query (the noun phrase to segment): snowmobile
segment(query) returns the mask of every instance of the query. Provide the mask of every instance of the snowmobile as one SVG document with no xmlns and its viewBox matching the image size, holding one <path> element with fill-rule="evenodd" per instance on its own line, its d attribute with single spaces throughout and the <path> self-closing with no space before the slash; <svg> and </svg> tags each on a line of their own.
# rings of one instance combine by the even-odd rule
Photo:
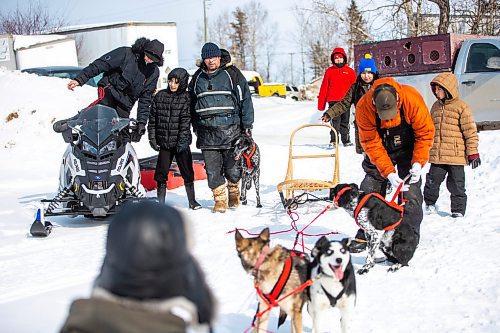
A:
<svg viewBox="0 0 500 333">
<path fill-rule="evenodd" d="M 123 140 L 119 132 L 133 130 L 135 123 L 134 119 L 120 118 L 115 110 L 109 107 L 101 105 L 95 105 L 83 110 L 75 117 L 54 123 L 54 130 L 62 135 L 68 146 L 63 156 L 59 179 L 59 190 L 56 196 L 50 200 L 42 200 L 44 208 L 39 208 L 30 230 L 31 235 L 44 237 L 49 235 L 53 224 L 44 220 L 45 216 L 75 215 L 83 215 L 87 217 L 103 217 L 114 214 L 119 207 L 126 202 L 138 200 L 144 197 L 144 191 L 140 182 L 140 173 L 138 159 L 134 149 L 130 143 Z"/>
</svg>

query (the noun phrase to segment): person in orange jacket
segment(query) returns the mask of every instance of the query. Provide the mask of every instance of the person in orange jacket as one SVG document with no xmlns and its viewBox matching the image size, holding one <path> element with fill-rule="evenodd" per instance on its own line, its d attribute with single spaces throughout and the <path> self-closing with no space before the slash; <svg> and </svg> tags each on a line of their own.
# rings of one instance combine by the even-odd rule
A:
<svg viewBox="0 0 500 333">
<path fill-rule="evenodd" d="M 320 89 L 318 100 L 318 111 L 324 111 L 327 102 L 329 108 L 342 100 L 353 83 L 355 83 L 357 78 L 355 71 L 347 65 L 347 57 L 343 48 L 335 48 L 330 56 L 332 64 L 325 72 Z M 349 132 L 350 128 L 349 123 L 350 113 L 346 112 L 339 116 L 331 119 L 331 124 L 340 136 L 344 146 L 349 146 L 353 145 L 350 139 Z M 334 137 L 333 131 L 331 131 L 331 140 L 332 145 L 336 142 L 338 142 L 338 138 Z"/>
<path fill-rule="evenodd" d="M 405 202 L 403 219 L 393 235 L 392 255 L 395 260 L 405 265 L 411 259 L 418 244 L 419 238 L 420 226 L 423 216 L 422 204 L 423 200 L 421 188 L 421 175 L 422 167 L 428 162 L 430 150 L 432 146 L 435 132 L 434 125 L 428 109 L 422 97 L 415 88 L 397 83 L 392 77 L 376 80 L 371 90 L 363 96 L 357 104 L 356 121 L 358 126 L 360 142 L 366 155 L 362 163 L 362 167 L 366 174 L 359 188 L 366 193 L 376 192 L 385 196 L 388 182 L 395 188 L 404 183 L 403 179 L 409 174 L 409 184 L 403 184 L 404 198 Z M 358 231 L 354 245 L 366 246 L 364 233 Z"/>
</svg>

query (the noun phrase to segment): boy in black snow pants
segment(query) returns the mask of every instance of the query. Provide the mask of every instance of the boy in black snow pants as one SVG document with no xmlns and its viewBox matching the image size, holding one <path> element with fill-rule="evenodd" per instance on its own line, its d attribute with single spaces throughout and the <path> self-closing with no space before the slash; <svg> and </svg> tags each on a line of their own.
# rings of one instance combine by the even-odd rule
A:
<svg viewBox="0 0 500 333">
<path fill-rule="evenodd" d="M 148 131 L 150 144 L 153 149 L 159 152 L 154 178 L 157 183 L 157 197 L 162 204 L 165 200 L 166 190 L 166 182 L 168 178 L 168 174 L 173 158 L 175 157 L 182 177 L 184 181 L 189 203 L 189 207 L 194 210 L 201 208 L 201 205 L 195 200 L 194 183 L 194 172 L 191 152 L 189 147 L 192 141 L 190 126 L 191 122 L 190 109 L 190 96 L 187 90 L 189 75 L 185 69 L 181 68 L 175 68 L 168 74 L 168 88 L 158 92 L 154 98 L 149 117 Z"/>
</svg>

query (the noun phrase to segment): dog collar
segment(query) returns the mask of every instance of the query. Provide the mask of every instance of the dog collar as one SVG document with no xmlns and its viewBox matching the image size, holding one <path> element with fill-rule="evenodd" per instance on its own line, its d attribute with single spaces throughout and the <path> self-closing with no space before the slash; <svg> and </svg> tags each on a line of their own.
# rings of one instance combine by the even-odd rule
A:
<svg viewBox="0 0 500 333">
<path fill-rule="evenodd" d="M 249 169 L 253 169 L 253 165 L 251 163 L 251 159 L 255 153 L 256 149 L 256 145 L 254 141 L 251 152 L 248 154 L 247 155 L 244 151 L 242 154 L 246 161 L 247 168 Z"/>
<path fill-rule="evenodd" d="M 338 207 L 339 205 L 338 206 L 338 201 L 343 194 L 347 191 L 353 188 L 349 187 L 351 186 L 346 186 L 348 187 L 345 187 L 339 191 L 337 195 L 335 196 L 334 201 L 334 205 Z"/>
</svg>

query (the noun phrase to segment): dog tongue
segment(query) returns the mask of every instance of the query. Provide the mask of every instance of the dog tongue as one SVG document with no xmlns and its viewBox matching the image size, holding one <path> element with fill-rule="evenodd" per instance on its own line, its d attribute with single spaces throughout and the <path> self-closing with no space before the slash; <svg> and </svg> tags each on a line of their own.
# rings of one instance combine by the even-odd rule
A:
<svg viewBox="0 0 500 333">
<path fill-rule="evenodd" d="M 333 267 L 335 266 L 330 266 L 334 273 L 336 277 L 339 281 L 343 279 L 344 273 L 341 266 Z"/>
</svg>

